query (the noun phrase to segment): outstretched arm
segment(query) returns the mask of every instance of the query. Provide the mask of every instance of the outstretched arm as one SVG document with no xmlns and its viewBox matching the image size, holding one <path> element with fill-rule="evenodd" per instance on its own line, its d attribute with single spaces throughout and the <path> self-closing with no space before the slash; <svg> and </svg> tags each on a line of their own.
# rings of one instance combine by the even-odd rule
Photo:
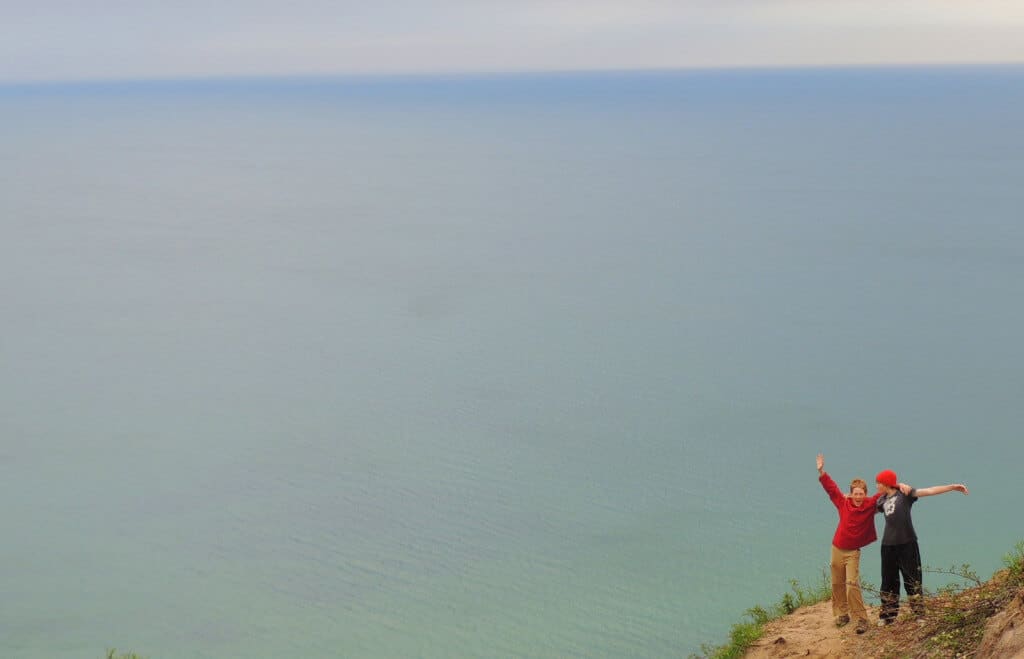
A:
<svg viewBox="0 0 1024 659">
<path fill-rule="evenodd" d="M 923 497 L 937 495 L 952 491 L 959 491 L 968 496 L 969 491 L 966 485 L 957 483 L 959 484 L 953 484 L 929 487 L 930 488 L 921 488 L 916 490 L 916 497 Z"/>
</svg>

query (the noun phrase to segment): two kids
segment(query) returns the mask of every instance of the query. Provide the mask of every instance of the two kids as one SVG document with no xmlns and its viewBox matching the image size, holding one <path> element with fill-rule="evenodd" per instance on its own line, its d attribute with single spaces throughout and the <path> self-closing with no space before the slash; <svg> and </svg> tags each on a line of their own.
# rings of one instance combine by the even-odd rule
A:
<svg viewBox="0 0 1024 659">
<path fill-rule="evenodd" d="M 868 498 L 866 483 L 860 479 L 852 480 L 849 495 L 844 495 L 824 469 L 824 457 L 819 453 L 817 460 L 819 480 L 839 514 L 839 523 L 833 537 L 831 558 L 832 604 L 837 626 L 843 626 L 856 619 L 856 633 L 863 634 L 869 626 L 859 583 L 860 549 L 877 539 L 873 518 L 875 512 L 885 513 L 886 524 L 882 542 L 882 606 L 879 624 L 890 624 L 897 616 L 899 604 L 899 578 L 901 573 L 913 611 L 920 614 L 921 574 L 920 555 L 910 513 L 911 506 L 919 497 L 936 495 L 955 490 L 968 494 L 966 486 L 959 484 L 939 486 L 917 490 L 898 482 L 895 472 L 885 470 L 876 476 L 877 494 Z"/>
</svg>

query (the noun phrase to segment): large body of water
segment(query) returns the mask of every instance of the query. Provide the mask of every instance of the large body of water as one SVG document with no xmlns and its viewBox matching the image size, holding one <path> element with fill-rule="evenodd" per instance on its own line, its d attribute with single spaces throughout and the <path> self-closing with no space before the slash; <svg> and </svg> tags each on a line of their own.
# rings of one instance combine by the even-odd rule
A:
<svg viewBox="0 0 1024 659">
<path fill-rule="evenodd" d="M 671 657 L 720 640 L 748 606 L 775 601 L 792 579 L 815 580 L 826 563 L 836 514 L 817 483 L 813 457 L 821 450 L 839 483 L 889 467 L 917 486 L 965 481 L 973 493 L 925 500 L 914 511 L 926 564 L 969 563 L 988 575 L 1024 531 L 1018 495 L 1024 448 L 1024 69 L 992 68 L 197 82 L 0 87 L 0 297 L 0 494 L 4 502 L 0 655 L 11 659 L 100 657 L 107 647 L 133 648 L 156 659 L 203 657 Z M 878 584 L 877 545 L 865 551 L 863 574 Z"/>
</svg>

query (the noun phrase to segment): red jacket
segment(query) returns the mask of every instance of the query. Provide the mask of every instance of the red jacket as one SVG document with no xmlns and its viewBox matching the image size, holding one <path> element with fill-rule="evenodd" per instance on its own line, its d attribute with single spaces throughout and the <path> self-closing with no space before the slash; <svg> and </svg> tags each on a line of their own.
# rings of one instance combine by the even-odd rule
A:
<svg viewBox="0 0 1024 659">
<path fill-rule="evenodd" d="M 818 479 L 838 510 L 839 516 L 839 523 L 833 538 L 833 545 L 839 549 L 850 550 L 858 549 L 875 541 L 877 537 L 873 517 L 876 511 L 876 502 L 879 494 L 865 498 L 859 507 L 854 506 L 851 500 L 843 494 L 835 483 L 827 473 L 823 473 Z"/>
</svg>

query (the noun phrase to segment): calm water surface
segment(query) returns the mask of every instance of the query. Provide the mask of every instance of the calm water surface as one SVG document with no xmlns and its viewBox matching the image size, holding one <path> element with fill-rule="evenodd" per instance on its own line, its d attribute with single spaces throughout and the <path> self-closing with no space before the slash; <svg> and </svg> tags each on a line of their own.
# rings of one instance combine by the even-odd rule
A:
<svg viewBox="0 0 1024 659">
<path fill-rule="evenodd" d="M 1024 71 L 1010 68 L 123 84 L 0 88 L 0 318 L 0 494 L 4 499 L 0 655 L 15 658 L 101 657 L 107 647 L 133 648 L 152 657 L 668 657 L 720 641 L 745 608 L 776 600 L 792 578 L 814 581 L 825 564 L 836 515 L 815 480 L 815 452 L 840 482 L 889 468 L 917 486 L 966 481 L 973 493 L 926 500 L 914 509 L 926 564 L 970 563 L 987 575 L 1024 531 L 1017 508 L 1024 418 L 1024 223 Z M 863 574 L 878 583 L 877 546 L 865 551 Z"/>
</svg>

